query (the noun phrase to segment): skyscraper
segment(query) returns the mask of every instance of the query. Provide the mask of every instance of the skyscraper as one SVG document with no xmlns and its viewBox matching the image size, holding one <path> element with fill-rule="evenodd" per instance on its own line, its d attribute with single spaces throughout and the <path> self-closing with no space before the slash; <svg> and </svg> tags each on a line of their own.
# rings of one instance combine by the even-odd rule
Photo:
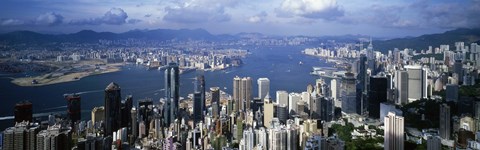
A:
<svg viewBox="0 0 480 150">
<path fill-rule="evenodd" d="M 408 74 L 408 102 L 410 102 L 418 100 L 422 98 L 427 98 L 427 72 L 420 66 L 404 66 L 407 70 Z"/>
<path fill-rule="evenodd" d="M 439 117 L 440 123 L 440 137 L 447 140 L 450 140 L 451 127 L 450 123 L 451 125 L 450 118 L 451 120 L 450 108 L 451 107 L 446 104 L 442 104 L 441 106 L 440 104 L 440 119 Z"/>
<path fill-rule="evenodd" d="M 408 78 L 408 73 L 405 71 L 399 70 L 395 72 L 395 84 L 396 89 L 395 96 L 396 94 L 396 99 L 395 103 L 398 105 L 408 104 L 408 93 L 409 89 Z M 418 92 L 417 90 L 416 92 Z"/>
<path fill-rule="evenodd" d="M 31 122 L 33 118 L 33 112 L 32 110 L 33 106 L 31 102 L 27 101 L 20 101 L 22 102 L 18 102 L 15 106 L 14 112 L 15 118 L 15 122 L 18 122 L 27 121 Z"/>
<path fill-rule="evenodd" d="M 288 99 L 289 99 L 288 106 L 288 112 L 290 115 L 294 115 L 298 113 L 297 106 L 297 102 L 301 101 L 301 95 L 298 93 L 290 93 Z"/>
<path fill-rule="evenodd" d="M 195 124 L 201 122 L 199 121 L 203 120 L 203 115 L 202 106 L 203 102 L 201 102 L 201 93 L 199 92 L 194 92 L 193 101 L 193 119 Z"/>
<path fill-rule="evenodd" d="M 113 132 L 118 130 L 119 128 L 120 130 L 121 122 L 121 108 L 120 110 L 121 102 L 121 95 L 120 90 L 121 90 L 118 84 L 112 82 L 106 87 L 105 92 L 105 105 L 104 103 L 105 109 L 105 117 L 104 135 L 107 136 L 112 135 Z"/>
<path fill-rule="evenodd" d="M 384 124 L 385 128 L 384 133 L 384 149 L 387 150 L 403 150 L 404 148 L 404 118 L 400 116 L 398 116 L 394 113 L 393 112 L 389 112 L 387 116 L 384 119 Z"/>
<path fill-rule="evenodd" d="M 251 93 L 252 87 L 252 81 L 250 77 L 247 77 L 241 78 L 237 76 L 234 78 L 233 89 L 233 94 L 234 104 L 235 102 L 234 110 L 235 112 L 246 111 L 246 110 L 251 108 L 250 105 L 251 105 L 252 97 L 252 91 Z"/>
<path fill-rule="evenodd" d="M 220 113 L 220 92 L 219 87 L 211 87 L 210 90 L 211 96 L 211 100 L 212 112 L 214 117 L 219 117 Z"/>
<path fill-rule="evenodd" d="M 342 106 L 341 108 L 342 112 L 347 113 L 355 113 L 357 112 L 356 101 L 356 89 L 355 87 L 356 81 L 353 74 L 353 73 L 348 72 L 350 73 L 345 73 L 345 77 L 342 79 L 341 88 L 341 96 Z"/>
<path fill-rule="evenodd" d="M 197 72 L 196 81 L 196 85 L 194 91 L 200 93 L 200 102 L 201 100 L 200 104 L 202 113 L 206 112 L 206 108 L 205 101 L 206 101 L 205 94 L 206 90 L 205 83 L 205 78 L 202 70 Z"/>
<path fill-rule="evenodd" d="M 177 115 L 178 111 L 179 99 L 179 68 L 177 64 L 175 63 L 169 63 L 169 65 L 165 71 L 165 97 L 164 114 L 165 114 L 164 118 L 164 122 L 166 126 L 169 126 L 175 119 L 179 119 L 180 115 Z"/>
<path fill-rule="evenodd" d="M 357 74 L 356 93 L 356 102 L 355 100 L 356 106 L 356 113 L 361 115 L 366 112 L 367 104 L 366 100 L 366 96 L 368 89 L 368 79 L 367 70 L 368 66 L 367 62 L 367 58 L 366 56 L 362 54 L 357 64 L 359 69 Z"/>
<path fill-rule="evenodd" d="M 287 106 L 288 106 L 288 94 L 289 96 L 288 92 L 284 91 L 276 91 L 276 101 L 277 105 L 279 105 L 283 104 Z"/>
<path fill-rule="evenodd" d="M 72 123 L 72 126 L 74 126 L 74 123 L 81 119 L 81 98 L 80 96 L 75 94 L 70 94 L 72 95 L 66 95 L 65 98 L 67 101 L 67 112 L 70 119 Z"/>
<path fill-rule="evenodd" d="M 340 84 L 338 80 L 336 79 L 332 79 L 331 81 L 331 85 L 330 89 L 331 91 L 331 95 L 334 100 L 335 107 L 339 107 L 339 108 L 341 107 L 340 94 Z"/>
<path fill-rule="evenodd" d="M 270 82 L 268 78 L 260 78 L 257 80 L 258 88 L 258 97 L 263 100 L 268 93 L 269 93 L 270 89 Z"/>
<path fill-rule="evenodd" d="M 379 118 L 380 116 L 380 103 L 388 101 L 387 100 L 387 78 L 384 76 L 374 76 L 370 77 L 370 89 L 368 93 L 368 111 L 369 117 L 375 118 Z"/>
</svg>

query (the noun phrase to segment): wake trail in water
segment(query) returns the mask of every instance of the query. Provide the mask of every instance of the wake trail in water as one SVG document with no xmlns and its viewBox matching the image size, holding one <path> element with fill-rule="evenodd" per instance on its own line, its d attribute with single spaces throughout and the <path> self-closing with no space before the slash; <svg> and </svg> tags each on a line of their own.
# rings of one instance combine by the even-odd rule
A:
<svg viewBox="0 0 480 150">
<path fill-rule="evenodd" d="M 104 90 L 93 90 L 89 91 L 77 92 L 76 94 L 80 95 L 85 94 L 94 93 L 101 92 Z"/>
<path fill-rule="evenodd" d="M 44 111 L 47 110 L 53 110 L 63 108 L 67 108 L 67 105 L 62 106 L 54 107 L 43 109 Z"/>
</svg>

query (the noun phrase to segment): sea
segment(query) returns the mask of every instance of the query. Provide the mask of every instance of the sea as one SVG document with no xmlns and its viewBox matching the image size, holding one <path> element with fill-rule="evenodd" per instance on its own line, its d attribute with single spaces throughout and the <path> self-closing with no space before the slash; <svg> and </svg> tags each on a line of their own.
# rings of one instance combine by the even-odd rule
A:
<svg viewBox="0 0 480 150">
<path fill-rule="evenodd" d="M 14 125 L 14 107 L 17 102 L 27 100 L 33 104 L 33 110 L 34 116 L 44 117 L 50 114 L 65 113 L 67 108 L 64 94 L 73 93 L 78 93 L 81 97 L 82 120 L 87 120 L 91 118 L 90 114 L 92 108 L 104 105 L 104 90 L 109 83 L 114 82 L 118 84 L 121 88 L 122 99 L 129 95 L 133 95 L 134 106 L 138 100 L 149 98 L 155 103 L 159 103 L 160 98 L 164 97 L 164 72 L 160 70 L 148 70 L 145 66 L 129 64 L 122 67 L 122 70 L 117 72 L 97 75 L 86 77 L 76 81 L 43 86 L 29 87 L 18 86 L 10 82 L 12 78 L 32 75 L 34 73 L 24 73 L 16 74 L 0 73 L 0 132 L 6 128 Z M 304 55 L 300 52 L 309 46 L 266 46 L 262 47 L 238 47 L 250 51 L 249 55 L 243 59 L 244 64 L 240 66 L 217 71 L 204 71 L 206 88 L 217 87 L 226 92 L 232 95 L 233 78 L 236 76 L 252 78 L 253 92 L 253 97 L 258 97 L 257 79 L 265 77 L 270 79 L 270 95 L 274 100 L 276 90 L 284 90 L 290 92 L 299 92 L 306 91 L 308 83 L 314 85 L 315 81 L 319 76 L 309 75 L 313 67 L 331 67 L 334 65 L 328 63 L 324 60 L 317 57 Z M 192 71 L 180 75 L 180 96 L 185 97 L 194 90 L 194 79 L 196 72 Z"/>
</svg>

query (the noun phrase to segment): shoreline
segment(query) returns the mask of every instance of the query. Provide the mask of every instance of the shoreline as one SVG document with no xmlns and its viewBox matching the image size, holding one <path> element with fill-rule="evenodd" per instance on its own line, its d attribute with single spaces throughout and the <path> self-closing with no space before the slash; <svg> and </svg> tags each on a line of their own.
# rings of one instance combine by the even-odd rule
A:
<svg viewBox="0 0 480 150">
<path fill-rule="evenodd" d="M 111 73 L 121 71 L 121 66 L 125 65 L 122 63 L 120 64 L 109 64 L 107 65 L 103 68 L 90 68 L 86 70 L 76 71 L 64 73 L 60 73 L 57 71 L 52 72 L 37 76 L 28 77 L 12 78 L 14 79 L 10 82 L 18 86 L 28 87 L 43 86 L 56 84 L 70 82 L 78 81 L 85 77 L 103 74 Z M 35 81 L 36 83 L 33 82 Z"/>
</svg>

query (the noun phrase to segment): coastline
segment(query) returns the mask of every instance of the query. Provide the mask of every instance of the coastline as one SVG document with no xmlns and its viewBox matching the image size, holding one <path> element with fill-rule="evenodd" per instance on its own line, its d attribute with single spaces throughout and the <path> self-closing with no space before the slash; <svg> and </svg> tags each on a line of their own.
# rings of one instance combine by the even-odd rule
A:
<svg viewBox="0 0 480 150">
<path fill-rule="evenodd" d="M 12 83 L 19 86 L 29 87 L 38 86 L 42 86 L 55 84 L 69 82 L 77 81 L 85 77 L 96 75 L 116 72 L 121 71 L 121 66 L 125 65 L 122 63 L 117 63 L 115 64 L 108 64 L 104 66 L 100 67 L 89 66 L 90 68 L 78 71 L 74 71 L 62 72 L 56 71 L 37 76 L 29 77 L 14 78 L 11 82 Z M 74 70 L 78 68 L 74 68 L 70 70 Z"/>
</svg>

